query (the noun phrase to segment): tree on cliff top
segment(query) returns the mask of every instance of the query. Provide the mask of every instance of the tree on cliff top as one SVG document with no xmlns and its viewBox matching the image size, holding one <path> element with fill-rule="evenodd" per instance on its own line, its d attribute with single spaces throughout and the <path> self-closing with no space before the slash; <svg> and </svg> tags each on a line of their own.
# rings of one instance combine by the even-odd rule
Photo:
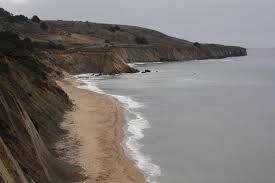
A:
<svg viewBox="0 0 275 183">
<path fill-rule="evenodd" d="M 141 36 L 136 36 L 135 38 L 135 42 L 138 44 L 142 44 L 146 45 L 150 43 L 148 41 L 145 37 Z"/>
<path fill-rule="evenodd" d="M 8 17 L 13 16 L 11 13 L 2 8 L 0 8 L 0 17 Z"/>
<path fill-rule="evenodd" d="M 7 21 L 13 23 L 15 22 L 26 21 L 24 22 L 28 21 L 28 17 L 27 17 L 23 15 L 14 15 L 2 8 L 0 8 L 0 18 L 2 18 Z"/>
<path fill-rule="evenodd" d="M 197 42 L 194 42 L 193 45 L 198 48 L 202 47 L 201 46 L 201 44 Z"/>
<path fill-rule="evenodd" d="M 111 32 L 115 32 L 118 31 L 123 32 L 123 30 L 117 25 L 113 26 L 111 26 L 107 29 Z"/>
<path fill-rule="evenodd" d="M 24 38 L 26 39 L 21 40 L 19 36 L 11 31 L 2 31 L 4 32 L 0 32 L 0 53 L 2 53 L 9 56 L 25 56 L 29 54 L 32 50 L 33 49 L 32 42 L 29 38 Z"/>
<path fill-rule="evenodd" d="M 40 18 L 36 15 L 34 15 L 31 20 L 36 23 L 40 23 L 41 22 Z"/>
</svg>

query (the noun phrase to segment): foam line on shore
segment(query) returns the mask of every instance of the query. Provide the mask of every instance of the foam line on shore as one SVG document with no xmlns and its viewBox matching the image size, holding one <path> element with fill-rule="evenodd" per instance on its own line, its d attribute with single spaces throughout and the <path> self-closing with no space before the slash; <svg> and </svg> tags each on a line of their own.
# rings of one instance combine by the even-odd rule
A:
<svg viewBox="0 0 275 183">
<path fill-rule="evenodd" d="M 108 95 L 114 98 L 121 103 L 128 113 L 130 117 L 125 127 L 125 138 L 122 144 L 125 151 L 130 158 L 134 161 L 136 166 L 141 170 L 145 177 L 147 183 L 157 183 L 157 178 L 161 175 L 161 171 L 159 166 L 154 164 L 149 156 L 144 154 L 140 151 L 143 146 L 139 141 L 144 137 L 144 130 L 150 128 L 150 124 L 137 110 L 145 106 L 128 96 L 115 95 L 106 93 L 97 86 L 95 78 L 92 74 L 81 74 L 83 75 L 78 75 L 74 77 L 78 84 L 78 88 L 92 91 Z"/>
<path fill-rule="evenodd" d="M 140 66 L 148 65 L 157 64 L 161 64 L 165 62 L 132 62 L 134 63 L 129 63 L 127 64 L 131 67 Z"/>
</svg>

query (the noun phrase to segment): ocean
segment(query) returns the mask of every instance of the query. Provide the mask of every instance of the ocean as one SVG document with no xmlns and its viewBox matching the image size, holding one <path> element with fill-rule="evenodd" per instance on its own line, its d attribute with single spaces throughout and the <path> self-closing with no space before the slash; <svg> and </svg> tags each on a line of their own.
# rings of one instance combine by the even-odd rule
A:
<svg viewBox="0 0 275 183">
<path fill-rule="evenodd" d="M 140 70 L 151 69 L 150 73 L 123 74 L 111 76 L 96 76 L 92 74 L 83 74 L 74 77 L 79 82 L 79 87 L 106 94 L 115 99 L 124 106 L 128 124 L 125 127 L 125 139 L 122 144 L 128 156 L 135 161 L 136 165 L 144 174 L 148 183 L 275 183 L 275 49 L 249 49 L 247 57 L 238 57 L 215 60 L 206 60 L 182 62 L 144 63 L 135 63 L 134 66 Z"/>
</svg>

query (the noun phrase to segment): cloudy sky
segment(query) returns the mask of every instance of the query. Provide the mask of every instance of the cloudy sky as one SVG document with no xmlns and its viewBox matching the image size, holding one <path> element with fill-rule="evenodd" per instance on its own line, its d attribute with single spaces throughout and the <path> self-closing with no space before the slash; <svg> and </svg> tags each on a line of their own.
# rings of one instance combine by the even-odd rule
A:
<svg viewBox="0 0 275 183">
<path fill-rule="evenodd" d="M 29 16 L 36 14 L 43 19 L 55 19 L 78 20 L 109 23 L 137 25 L 158 30 L 170 35 L 193 41 L 221 43 L 226 44 L 239 45 L 251 48 L 260 47 L 275 47 L 275 0 L 0 0 L 0 5 L 15 14 L 22 14 Z"/>
</svg>

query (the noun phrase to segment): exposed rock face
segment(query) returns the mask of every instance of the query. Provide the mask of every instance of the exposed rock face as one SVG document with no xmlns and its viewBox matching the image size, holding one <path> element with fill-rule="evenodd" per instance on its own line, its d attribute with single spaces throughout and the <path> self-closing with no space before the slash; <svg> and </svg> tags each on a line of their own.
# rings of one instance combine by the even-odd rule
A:
<svg viewBox="0 0 275 183">
<path fill-rule="evenodd" d="M 137 70 L 127 65 L 124 61 L 118 54 L 110 52 L 98 52 L 100 53 L 92 52 L 83 52 L 79 53 L 75 52 L 74 53 L 70 53 L 62 52 L 64 53 L 59 53 L 55 54 L 56 56 L 56 64 L 61 68 L 62 68 L 68 72 L 74 74 L 86 73 L 93 72 L 91 73 L 112 74 L 117 74 L 122 72 L 125 73 L 130 73 L 137 72 Z"/>
<path fill-rule="evenodd" d="M 35 49 L 39 51 L 44 50 L 63 50 L 63 52 L 56 52 L 57 58 L 63 57 L 65 59 L 59 59 L 57 65 L 59 65 L 68 72 L 73 73 L 96 72 L 101 72 L 107 74 L 111 74 L 123 72 L 129 72 L 136 71 L 126 66 L 126 63 L 135 62 L 173 61 L 184 61 L 198 59 L 211 59 L 223 58 L 233 56 L 242 56 L 246 55 L 246 49 L 239 47 L 218 45 L 216 44 L 207 44 L 195 43 L 180 39 L 170 37 L 157 31 L 132 26 L 99 24 L 87 22 L 59 21 L 43 21 L 43 26 L 31 20 L 14 23 L 7 22 L 4 17 L 0 22 L 0 30 L 13 30 L 23 38 L 29 37 L 34 43 Z"/>
<path fill-rule="evenodd" d="M 53 79 L 55 77 L 61 77 L 60 73 L 56 71 L 37 57 L 29 53 L 29 55 L 19 55 L 15 52 L 6 52 L 1 49 L 0 62 L 0 155 L 0 182 L 12 182 L 16 183 L 27 182 L 72 182 L 73 178 L 76 173 L 76 168 L 69 165 L 56 159 L 50 151 L 51 144 L 57 140 L 59 136 L 66 133 L 59 128 L 59 124 L 63 118 L 64 111 L 71 107 L 71 103 L 66 94 L 58 87 Z M 24 53 L 25 47 L 20 47 L 21 43 L 16 36 L 12 38 L 7 39 L 14 43 L 16 48 Z"/>
<path fill-rule="evenodd" d="M 82 177 L 78 173 L 77 168 L 56 159 L 56 155 L 51 147 L 64 132 L 59 128 L 59 124 L 62 120 L 64 112 L 71 108 L 71 103 L 66 94 L 56 84 L 54 80 L 63 77 L 63 71 L 75 74 L 93 72 L 105 74 L 115 74 L 125 72 L 131 73 L 138 71 L 130 67 L 127 63 L 136 62 L 170 61 L 215 58 L 222 58 L 232 56 L 241 56 L 246 55 L 246 49 L 239 47 L 225 46 L 221 45 L 193 43 L 188 41 L 170 37 L 159 32 L 143 28 L 130 26 L 98 24 L 86 22 L 58 21 L 45 21 L 41 23 L 37 16 L 30 20 L 23 15 L 15 16 L 0 8 L 0 176 L 0 182 L 22 183 L 29 182 L 37 182 L 41 183 L 52 182 L 71 182 Z"/>
<path fill-rule="evenodd" d="M 124 61 L 128 63 L 135 62 L 146 62 L 165 61 L 163 62 L 172 61 L 185 61 L 192 60 L 211 59 L 209 58 L 216 59 L 237 56 L 241 56 L 246 55 L 246 51 L 244 48 L 238 47 L 226 46 L 210 44 L 202 44 L 200 48 L 192 46 L 181 48 L 183 47 L 177 47 L 157 46 L 135 47 L 122 47 L 114 48 L 115 52 L 121 56 Z"/>
</svg>

